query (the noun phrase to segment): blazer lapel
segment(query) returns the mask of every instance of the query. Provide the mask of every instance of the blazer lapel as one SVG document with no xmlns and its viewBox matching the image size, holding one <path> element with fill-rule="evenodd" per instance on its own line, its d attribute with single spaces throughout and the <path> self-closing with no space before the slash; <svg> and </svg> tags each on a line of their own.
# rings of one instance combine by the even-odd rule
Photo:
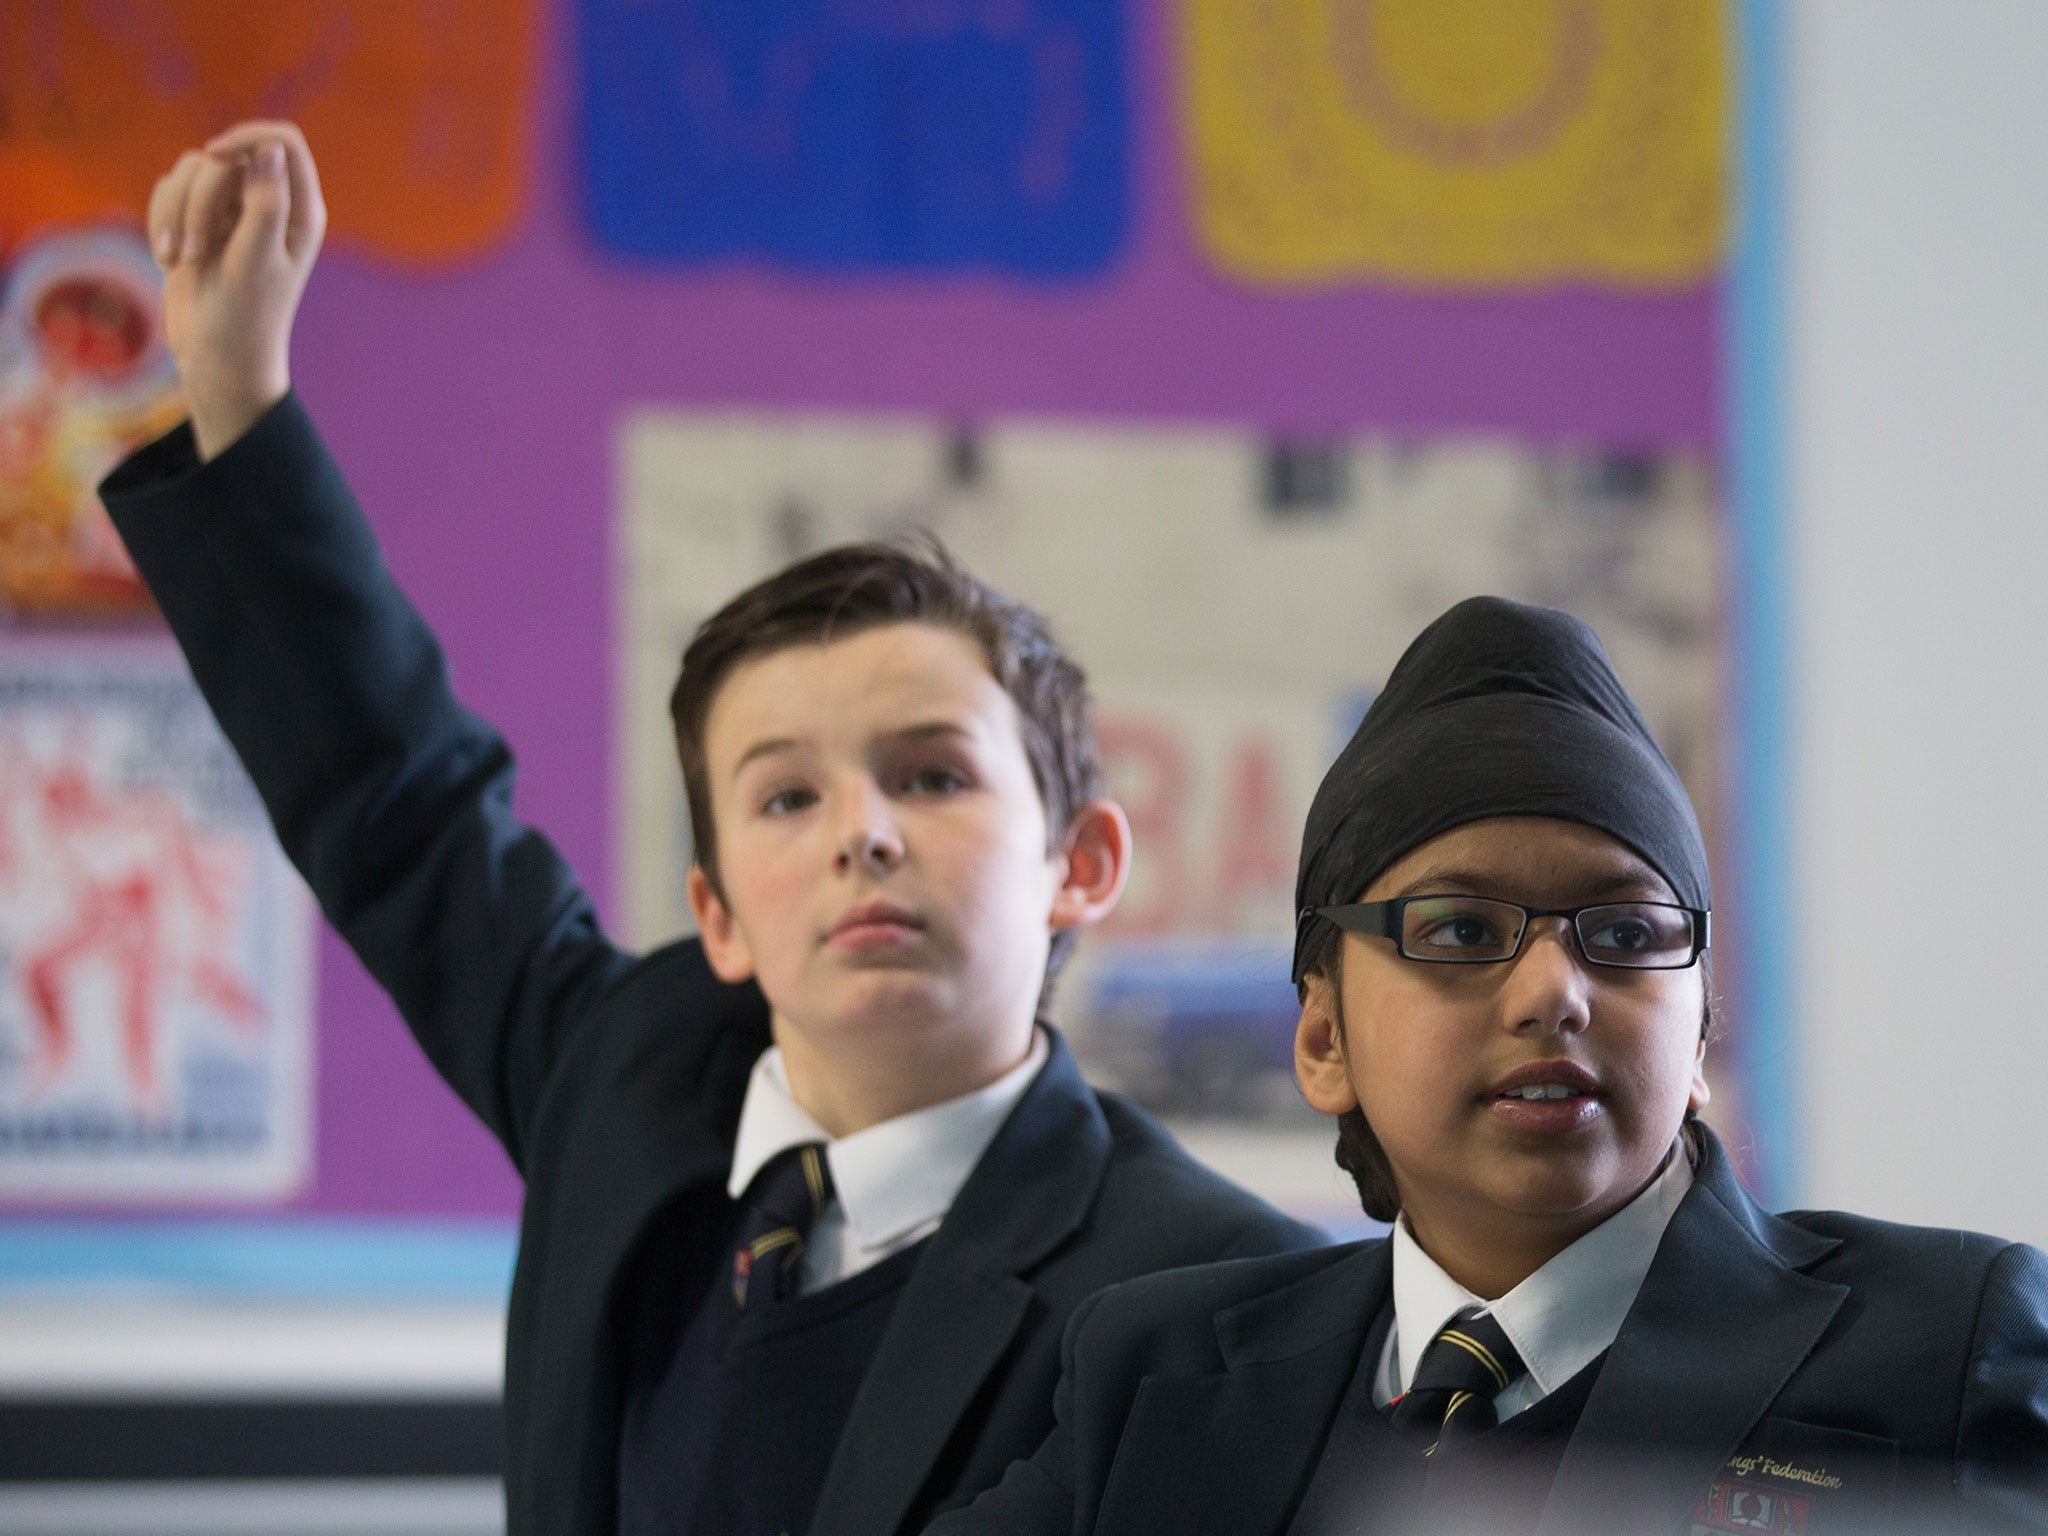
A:
<svg viewBox="0 0 2048 1536">
<path fill-rule="evenodd" d="M 1281 1536 L 1298 1509 L 1330 1434 L 1333 1419 L 1359 1365 L 1360 1353 L 1374 1318 L 1389 1299 L 1391 1271 L 1390 1249 L 1383 1240 L 1330 1251 L 1334 1262 L 1289 1286 L 1218 1313 L 1215 1329 L 1226 1370 L 1207 1378 L 1148 1378 L 1140 1385 L 1097 1518 L 1096 1529 L 1119 1536 L 1146 1536 L 1158 1530 L 1236 1536 Z"/>
<path fill-rule="evenodd" d="M 1110 1134 L 1096 1101 L 1058 1032 L 1052 1030 L 1049 1060 L 989 1146 L 917 1263 L 856 1397 L 816 1505 L 810 1536 L 881 1536 L 899 1529 L 965 1413 L 1003 1356 L 1033 1303 L 1033 1289 L 1023 1277 L 1073 1233 L 1089 1211 L 1109 1158 Z"/>
<path fill-rule="evenodd" d="M 1537 1536 L 1563 1536 L 1590 1528 L 1653 1531 L 1678 1526 L 1825 1331 L 1849 1290 L 1800 1273 L 1838 1245 L 1763 1213 L 1741 1190 L 1718 1143 L 1709 1136 L 1700 1173 L 1666 1230 L 1649 1273 L 1612 1346 L 1555 1478 Z"/>
</svg>

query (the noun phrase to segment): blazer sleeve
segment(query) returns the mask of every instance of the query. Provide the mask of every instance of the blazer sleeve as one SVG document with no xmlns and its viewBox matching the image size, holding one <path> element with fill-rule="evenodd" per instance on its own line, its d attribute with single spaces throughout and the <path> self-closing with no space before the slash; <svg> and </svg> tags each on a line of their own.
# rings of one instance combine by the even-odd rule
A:
<svg viewBox="0 0 2048 1536">
<path fill-rule="evenodd" d="M 228 450 L 200 464 L 188 424 L 136 452 L 101 485 L 103 501 L 185 654 L 197 683 L 263 799 L 283 846 L 332 923 L 390 995 L 437 1070 L 500 1140 L 523 1173 L 531 1124 L 552 1072 L 606 985 L 629 961 L 601 935 L 592 905 L 560 853 L 511 814 L 514 762 L 502 737 L 453 698 L 441 648 L 387 569 L 368 524 L 298 399 L 289 395 Z"/>
<path fill-rule="evenodd" d="M 1993 1259 L 1979 1300 L 1975 1336 L 1964 1379 L 1955 1453 L 1956 1492 L 1965 1510 L 1973 1516 L 1972 1530 L 2048 1530 L 2048 1256 L 2026 1244 L 2010 1244 Z"/>
<path fill-rule="evenodd" d="M 1054 1399 L 1055 1425 L 1033 1456 L 1012 1463 L 999 1483 L 976 1498 L 970 1505 L 940 1518 L 926 1528 L 926 1536 L 1081 1536 L 1081 1501 L 1077 1496 L 1077 1471 L 1075 1370 L 1081 1336 L 1097 1306 L 1114 1286 L 1083 1301 L 1070 1318 L 1062 1340 L 1062 1368 Z"/>
</svg>

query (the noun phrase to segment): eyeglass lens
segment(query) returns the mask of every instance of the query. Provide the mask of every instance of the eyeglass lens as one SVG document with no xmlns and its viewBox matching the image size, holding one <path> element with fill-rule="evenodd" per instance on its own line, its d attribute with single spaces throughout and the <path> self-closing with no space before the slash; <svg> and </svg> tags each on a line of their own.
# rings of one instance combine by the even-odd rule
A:
<svg viewBox="0 0 2048 1536">
<path fill-rule="evenodd" d="M 1527 917 L 1519 906 L 1475 897 L 1433 897 L 1409 901 L 1402 913 L 1401 953 L 1413 959 L 1446 962 L 1480 962 L 1506 959 L 1518 951 Z M 1586 908 L 1577 915 L 1576 926 L 1586 959 L 1596 963 L 1635 968 L 1683 967 L 1694 954 L 1692 919 L 1685 910 L 1654 903 L 1619 903 Z"/>
</svg>

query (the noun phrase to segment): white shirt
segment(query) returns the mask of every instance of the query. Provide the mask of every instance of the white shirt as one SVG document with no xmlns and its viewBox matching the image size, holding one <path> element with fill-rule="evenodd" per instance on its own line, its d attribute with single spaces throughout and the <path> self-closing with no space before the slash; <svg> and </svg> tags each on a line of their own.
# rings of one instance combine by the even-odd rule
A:
<svg viewBox="0 0 2048 1536">
<path fill-rule="evenodd" d="M 798 1270 L 799 1293 L 807 1293 L 848 1278 L 935 1231 L 989 1143 L 1049 1056 L 1046 1033 L 1034 1028 L 1031 1050 L 1020 1065 L 980 1090 L 894 1118 L 834 1140 L 791 1097 L 780 1047 L 770 1047 L 755 1063 L 743 1102 L 727 1192 L 738 1200 L 761 1167 L 782 1150 L 809 1142 L 823 1142 L 835 1192 L 810 1232 Z"/>
<path fill-rule="evenodd" d="M 1488 1304 L 1455 1281 L 1421 1249 L 1402 1218 L 1391 1234 L 1395 1318 L 1380 1360 L 1374 1391 L 1375 1403 L 1383 1407 L 1408 1389 L 1423 1351 L 1447 1322 L 1470 1307 L 1493 1316 L 1529 1369 L 1493 1399 L 1500 1420 L 1530 1406 L 1575 1376 L 1613 1342 L 1650 1266 L 1670 1218 L 1694 1180 L 1683 1148 L 1673 1154 L 1666 1169 L 1631 1203 L 1570 1245 L 1498 1300 Z"/>
</svg>

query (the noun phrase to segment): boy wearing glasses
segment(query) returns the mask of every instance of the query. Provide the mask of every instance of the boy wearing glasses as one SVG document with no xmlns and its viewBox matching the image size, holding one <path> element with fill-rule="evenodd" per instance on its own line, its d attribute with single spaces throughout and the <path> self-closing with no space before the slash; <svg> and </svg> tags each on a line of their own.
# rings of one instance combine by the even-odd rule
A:
<svg viewBox="0 0 2048 1536">
<path fill-rule="evenodd" d="M 1771 1216 L 1749 1199 L 1697 1112 L 1706 1102 L 1708 870 L 1691 804 L 1588 628 L 1562 613 L 1480 598 L 1454 607 L 1414 642 L 1322 786 L 1309 816 L 1297 892 L 1298 1075 L 1310 1103 L 1339 1120 L 1338 1157 L 1389 1238 L 1306 1254 L 1208 1266 L 1117 1286 L 1078 1313 L 1066 1340 L 1057 1429 L 1040 1454 L 936 1534 L 1206 1532 L 1270 1536 L 1397 1530 L 1681 1532 L 2048 1529 L 2048 1260 L 2028 1246 L 1823 1212 Z"/>
</svg>

